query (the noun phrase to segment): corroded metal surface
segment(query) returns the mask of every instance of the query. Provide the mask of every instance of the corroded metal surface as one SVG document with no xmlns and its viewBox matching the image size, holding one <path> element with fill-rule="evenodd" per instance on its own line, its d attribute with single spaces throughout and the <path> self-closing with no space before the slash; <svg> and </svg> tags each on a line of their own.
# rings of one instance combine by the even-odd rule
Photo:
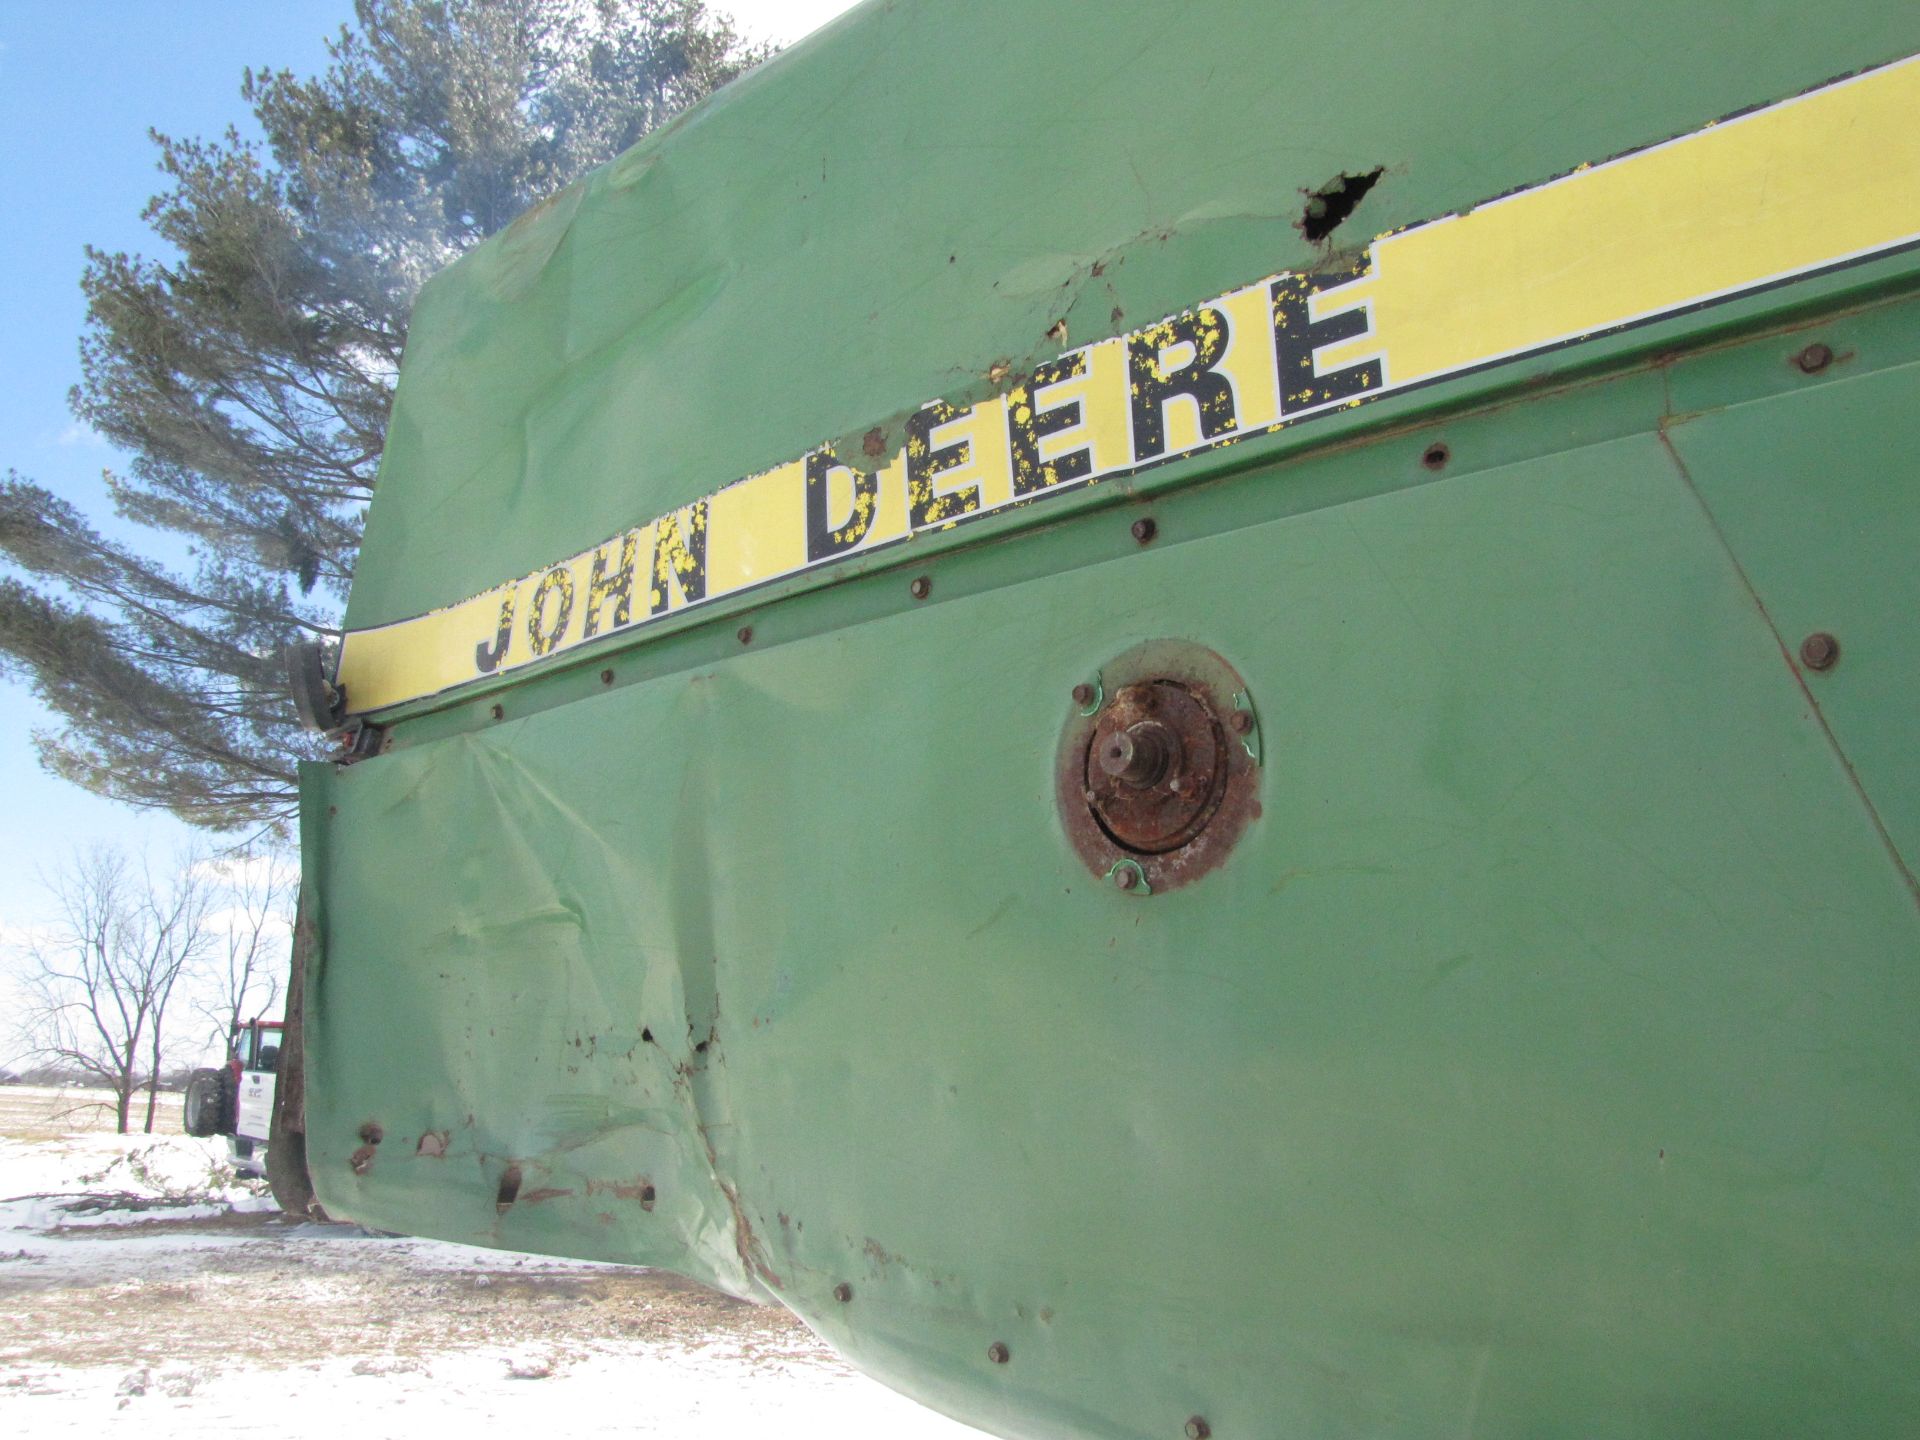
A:
<svg viewBox="0 0 1920 1440">
<path fill-rule="evenodd" d="M 1222 862 L 1249 820 L 1257 816 L 1258 742 L 1246 684 L 1223 658 L 1201 647 L 1176 641 L 1158 641 L 1135 647 L 1102 667 L 1098 688 L 1083 682 L 1072 690 L 1078 711 L 1069 721 L 1060 740 L 1056 788 L 1062 824 L 1077 853 L 1094 874 L 1121 887 L 1151 893 L 1178 888 Z"/>
<path fill-rule="evenodd" d="M 1920 9 L 1904 4 L 1376 5 L 1363 17 L 1266 0 L 1186 7 L 896 0 L 795 48 L 428 287 L 410 332 L 406 379 L 350 613 L 362 634 L 404 622 L 431 674 L 394 652 L 390 710 L 378 750 L 303 774 L 309 1158 L 326 1207 L 380 1229 L 670 1268 L 795 1310 L 865 1371 L 991 1432 L 1091 1440 L 1282 1436 L 1510 1440 L 1907 1434 L 1920 1407 L 1920 909 L 1910 861 L 1920 853 L 1920 566 L 1920 247 L 1872 248 L 1920 232 L 1920 132 L 1889 62 L 1920 49 Z"/>
</svg>

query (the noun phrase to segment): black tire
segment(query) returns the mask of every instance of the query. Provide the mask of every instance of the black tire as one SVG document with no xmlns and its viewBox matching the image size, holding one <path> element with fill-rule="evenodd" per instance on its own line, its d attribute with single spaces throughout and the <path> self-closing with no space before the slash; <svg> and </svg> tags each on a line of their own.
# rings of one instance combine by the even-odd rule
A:
<svg viewBox="0 0 1920 1440">
<path fill-rule="evenodd" d="M 207 1138 L 226 1133 L 230 1129 L 227 1118 L 231 1103 L 227 1073 L 223 1070 L 201 1069 L 191 1073 L 183 1100 L 183 1127 L 190 1136 Z"/>
</svg>

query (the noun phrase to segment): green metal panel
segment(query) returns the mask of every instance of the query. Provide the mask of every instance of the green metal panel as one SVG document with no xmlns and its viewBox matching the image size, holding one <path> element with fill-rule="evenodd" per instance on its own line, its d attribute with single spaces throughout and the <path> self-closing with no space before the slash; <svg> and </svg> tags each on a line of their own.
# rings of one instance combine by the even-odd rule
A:
<svg viewBox="0 0 1920 1440">
<path fill-rule="evenodd" d="M 1858 374 L 1862 355 L 1852 352 L 1835 362 L 1840 381 L 1785 399 L 1715 411 L 1668 429 L 1676 452 L 1771 622 L 1790 651 L 1816 630 L 1844 635 L 1842 662 L 1829 673 L 1808 675 L 1810 693 L 1909 869 L 1920 857 L 1920 767 L 1914 763 L 1914 678 L 1920 671 L 1920 505 L 1915 504 L 1914 456 L 1920 452 L 1920 378 L 1913 365 Z"/>
<path fill-rule="evenodd" d="M 1437 1417 L 1477 1413 L 1483 1433 L 1586 1434 L 1783 1433 L 1886 1433 L 1914 1396 L 1914 1183 L 1916 939 L 1913 900 L 1709 519 L 1652 432 L 1183 542 L 1177 508 L 1154 551 L 1004 586 L 416 747 L 327 777 L 326 924 L 309 1141 L 324 1198 L 356 1218 L 487 1242 L 672 1264 L 737 1288 L 769 1287 L 879 1375 L 994 1428 L 1158 1434 L 1196 1409 L 1234 1429 L 1424 1435 Z M 1232 656 L 1256 684 L 1271 742 L 1264 816 L 1230 865 L 1201 886 L 1142 904 L 1098 888 L 1059 842 L 1046 794 L 1066 682 L 1121 642 L 1156 633 L 1192 636 Z M 363 1180 L 345 1171 L 363 1119 L 393 1136 Z M 1307 488 L 1376 463 L 1365 449 L 1297 468 Z M 494 1187 L 510 1158 L 525 1167 L 520 1203 L 500 1215 Z M 447 1156 L 420 1158 L 415 1136 L 445 1129 Z M 1461 456 L 1507 419 L 1452 433 Z M 1560 429 L 1562 404 L 1541 404 L 1536 434 Z M 1003 1373 L 984 1358 L 996 1338 L 1018 1357 Z M 402 858 L 446 854 L 444 876 Z"/>
<path fill-rule="evenodd" d="M 900 561 L 758 598 L 745 645 L 731 613 L 398 715 L 387 754 L 305 775 L 306 880 L 321 938 L 307 978 L 307 1154 L 327 1208 L 371 1224 L 488 1244 L 662 1265 L 790 1306 L 864 1368 L 922 1400 L 1003 1434 L 1174 1437 L 1197 1415 L 1215 1435 L 1610 1437 L 1900 1435 L 1920 1404 L 1920 910 L 1916 910 L 1914 451 L 1920 303 L 1893 264 L 1703 316 L 1527 369 L 1525 392 L 1456 386 L 1378 403 L 1319 440 L 1285 436 L 1171 466 L 1131 490 L 942 539 Z M 1151 215 L 1194 223 L 1115 251 L 1125 307 L 1156 315 L 1284 264 L 1298 189 L 1358 163 L 1391 162 L 1369 230 L 1436 213 L 1920 45 L 1910 9 L 1587 8 L 1519 28 L 1489 7 L 1372 6 L 1344 40 L 1269 6 L 1126 12 L 905 4 L 865 9 L 589 183 L 529 300 L 483 307 L 527 231 L 438 281 L 422 314 L 355 606 L 360 625 L 458 598 L 722 480 L 966 383 L 939 369 L 1007 353 L 1050 309 L 1045 258 L 1102 255 Z M 1260 814 L 1219 869 L 1178 891 L 1135 899 L 1089 875 L 1062 834 L 1053 764 L 1075 686 L 1136 643 L 1165 636 L 1215 650 L 1242 673 L 1261 720 Z M 1795 656 L 1811 629 L 1840 636 L 1840 664 L 1812 673 Z M 615 263 L 644 237 L 660 258 L 639 275 Z M 743 374 L 760 404 L 717 411 Z M 1816 342 L 1839 358 L 1809 372 L 1792 359 Z M 1260 122 L 1263 147 L 1208 145 Z"/>
<path fill-rule="evenodd" d="M 1387 168 L 1355 222 L 1371 234 L 1431 218 L 1920 48 L 1920 18 L 1900 2 L 1818 8 L 1777 0 L 1728 6 L 1611 0 L 1520 22 L 1506 5 L 1371 0 L 1330 27 L 1320 6 L 1241 0 L 1183 7 L 922 1 L 865 5 L 590 177 L 435 279 L 420 300 L 348 617 L 354 628 L 385 623 L 458 600 L 824 440 L 856 435 L 933 397 L 981 393 L 992 365 L 1057 352 L 1046 333 L 1064 317 L 1075 343 L 1156 318 L 1282 267 L 1311 268 L 1325 258 L 1294 229 L 1304 195 L 1342 172 Z"/>
</svg>

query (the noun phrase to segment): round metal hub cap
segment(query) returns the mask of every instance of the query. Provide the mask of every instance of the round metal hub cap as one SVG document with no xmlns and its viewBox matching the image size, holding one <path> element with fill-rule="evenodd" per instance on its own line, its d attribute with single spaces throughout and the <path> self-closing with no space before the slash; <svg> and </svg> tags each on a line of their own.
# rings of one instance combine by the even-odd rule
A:
<svg viewBox="0 0 1920 1440">
<path fill-rule="evenodd" d="M 1087 753 L 1086 787 L 1092 812 L 1103 830 L 1120 846 L 1135 853 L 1158 854 L 1188 843 L 1212 817 L 1226 788 L 1227 768 L 1223 762 L 1226 733 L 1206 704 L 1174 679 L 1159 679 L 1125 687 L 1099 715 Z"/>
<path fill-rule="evenodd" d="M 1058 799 L 1067 836 L 1090 870 L 1122 891 L 1141 896 L 1175 888 L 1218 864 L 1259 808 L 1255 792 L 1261 740 L 1250 697 L 1238 674 L 1213 651 L 1179 641 L 1157 641 L 1128 652 L 1103 665 L 1094 680 L 1063 685 L 1073 711 L 1062 737 L 1057 779 Z"/>
</svg>

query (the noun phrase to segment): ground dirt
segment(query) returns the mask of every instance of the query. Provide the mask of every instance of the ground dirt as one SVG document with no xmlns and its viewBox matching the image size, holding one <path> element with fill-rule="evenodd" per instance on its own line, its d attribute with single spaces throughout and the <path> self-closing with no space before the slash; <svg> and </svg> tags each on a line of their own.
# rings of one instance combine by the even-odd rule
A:
<svg viewBox="0 0 1920 1440">
<path fill-rule="evenodd" d="M 838 1439 L 957 1440 L 976 1433 L 911 1405 L 854 1373 L 787 1311 L 743 1303 L 663 1272 L 506 1254 L 291 1219 L 274 1210 L 260 1183 L 238 1180 L 224 1167 L 222 1144 L 179 1135 L 177 1096 L 162 1111 L 171 1134 L 113 1136 L 110 1112 L 69 1091 L 0 1087 L 0 1432 L 36 1435 L 98 1420 L 161 1436 L 259 1420 L 258 1406 L 289 1413 L 281 1435 L 416 1434 L 424 1416 L 397 1409 L 411 1402 L 481 1421 L 541 1420 L 582 1434 L 785 1435 L 832 1427 Z"/>
</svg>

